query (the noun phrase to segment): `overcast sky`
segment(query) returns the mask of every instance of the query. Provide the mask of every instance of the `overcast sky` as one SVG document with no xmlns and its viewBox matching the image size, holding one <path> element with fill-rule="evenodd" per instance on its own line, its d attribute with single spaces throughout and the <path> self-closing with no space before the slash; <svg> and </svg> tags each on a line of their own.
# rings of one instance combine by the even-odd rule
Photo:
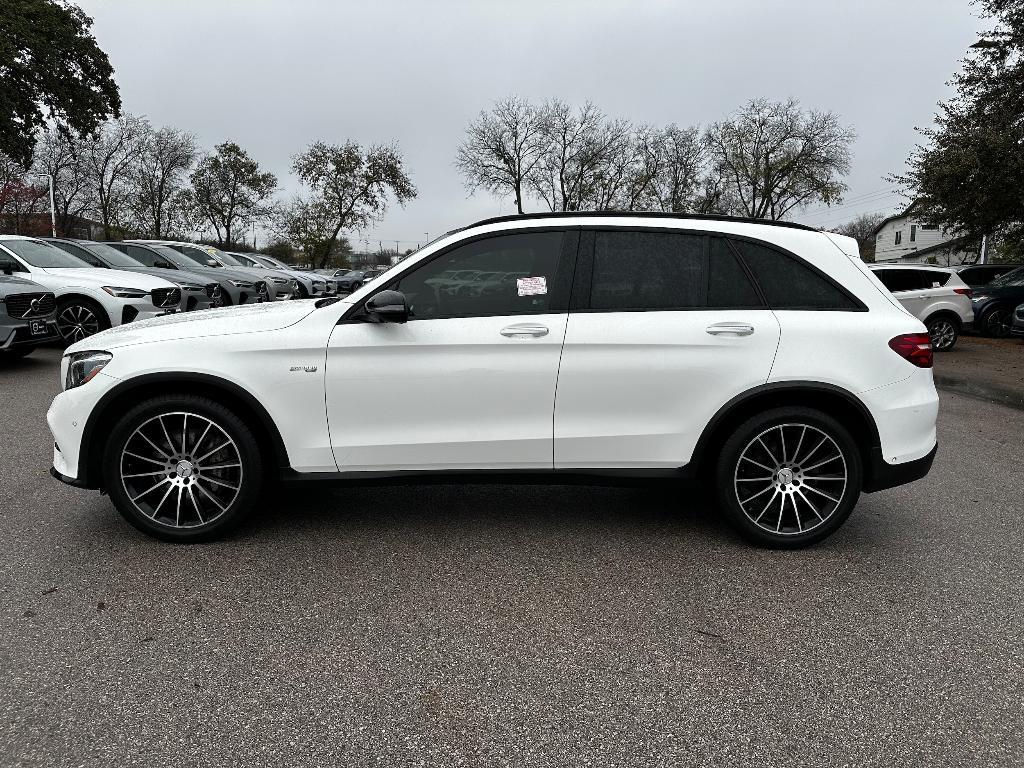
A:
<svg viewBox="0 0 1024 768">
<path fill-rule="evenodd" d="M 846 203 L 829 210 L 815 207 L 793 218 L 829 227 L 866 211 L 889 212 L 903 205 L 883 176 L 901 168 L 916 139 L 913 126 L 928 124 L 959 60 L 984 25 L 967 0 L 613 0 L 473 2 L 453 0 L 334 2 L 323 0 L 175 0 L 81 0 L 80 4 L 95 20 L 94 33 L 113 63 L 125 110 L 191 132 L 205 148 L 233 139 L 278 176 L 286 197 L 299 189 L 288 171 L 291 156 L 313 141 L 398 142 L 419 193 L 417 200 L 390 210 L 380 226 L 353 239 L 410 247 L 443 231 L 491 215 L 514 212 L 511 201 L 468 195 L 451 162 L 468 120 L 495 100 L 513 94 L 538 101 L 555 96 L 575 104 L 591 99 L 610 115 L 642 123 L 708 124 L 753 97 L 799 98 L 804 106 L 835 111 L 858 132 Z"/>
</svg>

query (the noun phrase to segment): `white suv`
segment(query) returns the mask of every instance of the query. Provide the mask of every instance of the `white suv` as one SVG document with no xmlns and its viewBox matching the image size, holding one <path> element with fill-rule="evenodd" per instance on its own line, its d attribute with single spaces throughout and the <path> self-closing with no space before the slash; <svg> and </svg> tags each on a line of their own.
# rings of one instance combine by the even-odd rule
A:
<svg viewBox="0 0 1024 768">
<path fill-rule="evenodd" d="M 928 329 L 933 347 L 937 351 L 946 351 L 953 348 L 962 330 L 971 326 L 974 320 L 974 312 L 971 299 L 972 291 L 953 269 L 933 267 L 921 264 L 908 265 L 875 265 L 871 268 L 882 283 L 886 286 L 905 309 L 923 322 Z"/>
<path fill-rule="evenodd" d="M 68 349 L 61 368 L 64 387 L 47 414 L 55 442 L 53 475 L 75 486 L 104 489 L 127 521 L 153 536 L 184 543 L 218 536 L 249 514 L 267 480 L 372 480 L 500 477 L 507 481 L 563 483 L 596 477 L 698 479 L 715 485 L 724 512 L 745 536 L 764 545 L 797 548 L 834 533 L 850 513 L 860 495 L 917 479 L 928 473 L 935 451 L 938 400 L 932 379 L 932 351 L 923 325 L 904 311 L 859 259 L 855 240 L 798 226 L 711 217 L 575 214 L 496 218 L 447 234 L 346 298 L 240 307 L 150 321 L 108 331 Z M 464 270 L 521 273 L 501 291 L 466 295 L 438 289 L 438 276 Z M 371 396 L 386 407 L 351 408 Z"/>
<path fill-rule="evenodd" d="M 176 312 L 181 302 L 181 287 L 160 277 L 126 271 L 94 267 L 58 247 L 37 239 L 12 235 L 0 235 L 0 269 L 23 273 L 56 295 L 57 307 L 57 326 L 63 340 L 69 343 L 76 342 L 113 326 Z"/>
</svg>

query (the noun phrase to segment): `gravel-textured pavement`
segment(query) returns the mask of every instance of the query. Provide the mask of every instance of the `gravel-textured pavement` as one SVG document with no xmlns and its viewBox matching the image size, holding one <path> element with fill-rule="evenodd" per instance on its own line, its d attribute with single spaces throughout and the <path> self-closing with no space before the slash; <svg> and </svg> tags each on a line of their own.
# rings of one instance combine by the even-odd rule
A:
<svg viewBox="0 0 1024 768">
<path fill-rule="evenodd" d="M 757 551 L 738 540 L 699 497 L 683 489 L 477 486 L 330 489 L 295 492 L 230 541 L 180 548 L 148 539 L 119 519 L 104 496 L 62 486 L 47 475 L 51 448 L 43 416 L 57 385 L 57 352 L 45 351 L 0 371 L 4 418 L 0 438 L 0 766 L 401 765 L 447 766 L 690 765 L 1006 766 L 1024 764 L 1024 475 L 1020 468 L 1024 413 L 944 393 L 939 455 L 931 476 L 916 484 L 863 498 L 844 529 L 821 546 L 800 552 Z"/>
</svg>

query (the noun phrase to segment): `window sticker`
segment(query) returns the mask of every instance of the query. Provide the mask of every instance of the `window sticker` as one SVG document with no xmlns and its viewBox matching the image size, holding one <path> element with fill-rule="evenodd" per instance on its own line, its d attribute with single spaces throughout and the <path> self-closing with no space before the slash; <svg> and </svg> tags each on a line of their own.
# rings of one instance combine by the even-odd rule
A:
<svg viewBox="0 0 1024 768">
<path fill-rule="evenodd" d="M 534 276 L 536 277 L 517 278 L 517 288 L 518 296 L 523 297 L 523 296 L 546 295 L 547 293 L 546 276 Z"/>
</svg>

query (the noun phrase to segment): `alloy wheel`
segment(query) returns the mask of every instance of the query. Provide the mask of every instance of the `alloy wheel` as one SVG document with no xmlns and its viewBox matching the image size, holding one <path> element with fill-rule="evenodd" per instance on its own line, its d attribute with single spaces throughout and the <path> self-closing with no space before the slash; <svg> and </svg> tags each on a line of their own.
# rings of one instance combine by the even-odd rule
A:
<svg viewBox="0 0 1024 768">
<path fill-rule="evenodd" d="M 257 285 L 256 302 L 259 303 L 264 303 L 269 300 L 268 289 L 266 284 L 261 282 Z"/>
<path fill-rule="evenodd" d="M 242 488 L 243 472 L 241 455 L 237 444 L 223 428 L 211 419 L 195 413 L 175 411 L 154 416 L 136 428 L 123 446 L 120 459 L 120 476 L 125 493 L 137 510 L 157 524 L 176 529 L 192 528 L 208 524 L 224 515 L 237 498 Z"/>
<path fill-rule="evenodd" d="M 99 332 L 101 328 L 99 319 L 90 308 L 81 304 L 70 304 L 61 310 L 57 317 L 57 325 L 63 339 L 69 343 L 73 343 Z"/>
<path fill-rule="evenodd" d="M 733 481 L 736 498 L 745 516 L 758 527 L 774 535 L 796 535 L 806 533 L 824 524 L 839 507 L 848 486 L 848 470 L 846 460 L 836 441 L 821 429 L 805 423 L 784 423 L 767 428 L 751 440 L 742 451 L 734 471 Z"/>
<path fill-rule="evenodd" d="M 989 335 L 996 337 L 1003 337 L 1009 334 L 1011 323 L 1011 318 L 1009 310 L 995 309 L 988 314 L 985 319 L 985 328 Z"/>
<path fill-rule="evenodd" d="M 942 319 L 931 322 L 928 328 L 933 349 L 938 350 L 944 350 L 952 347 L 956 340 L 957 333 L 954 325 L 950 320 Z"/>
</svg>

